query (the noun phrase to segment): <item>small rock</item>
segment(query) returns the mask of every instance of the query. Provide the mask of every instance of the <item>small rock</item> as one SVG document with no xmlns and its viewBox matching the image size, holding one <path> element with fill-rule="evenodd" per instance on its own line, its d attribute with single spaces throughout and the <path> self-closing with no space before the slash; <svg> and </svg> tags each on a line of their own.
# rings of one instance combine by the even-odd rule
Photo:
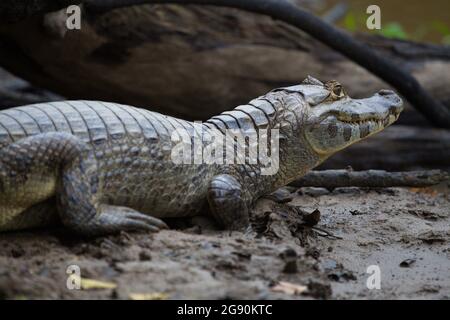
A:
<svg viewBox="0 0 450 320">
<path fill-rule="evenodd" d="M 325 271 L 329 271 L 334 270 L 337 268 L 337 262 L 335 260 L 331 259 L 327 259 L 322 262 L 322 267 L 323 267 Z"/>
<path fill-rule="evenodd" d="M 288 189 L 284 188 L 281 188 L 279 189 L 271 194 L 270 194 L 264 197 L 278 203 L 287 203 L 292 201 L 293 199 L 293 197 L 291 193 Z"/>
<path fill-rule="evenodd" d="M 25 250 L 21 247 L 14 247 L 16 248 L 12 248 L 10 252 L 12 257 L 15 258 L 19 258 L 25 255 Z"/>
<path fill-rule="evenodd" d="M 308 291 L 304 294 L 306 294 L 313 297 L 317 299 L 328 299 L 331 297 L 332 293 L 332 289 L 330 285 L 314 281 L 310 281 L 308 284 Z"/>
<path fill-rule="evenodd" d="M 306 225 L 311 227 L 316 225 L 320 222 L 321 216 L 321 212 L 317 209 L 312 212 L 313 213 L 308 214 L 303 217 L 303 221 L 304 221 Z"/>
<path fill-rule="evenodd" d="M 150 253 L 149 253 L 146 251 L 141 251 L 139 254 L 139 260 L 142 261 L 148 261 L 152 259 Z"/>
<path fill-rule="evenodd" d="M 340 270 L 335 270 L 335 272 L 330 273 L 327 275 L 329 279 L 336 282 L 340 282 L 353 281 L 357 280 L 357 278 L 353 273 L 353 272 L 347 270 L 343 270 L 342 266 L 338 266 L 338 269 L 342 269 Z"/>
<path fill-rule="evenodd" d="M 340 187 L 335 189 L 334 189 L 333 193 L 336 194 L 361 194 L 362 192 L 362 190 L 360 188 L 356 187 Z"/>
<path fill-rule="evenodd" d="M 290 248 L 285 249 L 280 255 L 281 258 L 285 261 L 285 265 L 283 269 L 283 272 L 292 274 L 293 273 L 297 273 L 298 271 L 297 257 L 297 253 L 294 249 Z"/>
<path fill-rule="evenodd" d="M 295 258 L 291 258 L 287 260 L 283 269 L 283 272 L 291 274 L 296 273 L 298 272 L 298 268 L 297 259 Z"/>
<path fill-rule="evenodd" d="M 247 260 L 251 260 L 252 254 L 248 252 L 241 252 L 235 251 L 237 252 L 231 252 L 235 255 L 242 259 Z"/>
<path fill-rule="evenodd" d="M 444 233 L 437 232 L 430 231 L 423 233 L 417 237 L 417 238 L 427 244 L 441 243 L 445 243 L 447 235 L 442 234 Z"/>
<path fill-rule="evenodd" d="M 316 248 L 308 248 L 306 251 L 306 256 L 309 256 L 317 260 L 320 256 L 320 251 Z"/>
<path fill-rule="evenodd" d="M 375 190 L 378 194 L 382 194 L 390 196 L 395 196 L 399 194 L 398 190 L 391 188 L 378 188 L 380 189 L 375 189 Z"/>
<path fill-rule="evenodd" d="M 364 213 L 358 210 L 350 210 L 349 213 L 350 211 L 351 215 L 355 216 L 364 215 Z"/>
<path fill-rule="evenodd" d="M 414 259 L 407 259 L 405 260 L 400 263 L 400 267 L 407 268 L 409 267 L 417 261 Z"/>
<path fill-rule="evenodd" d="M 299 188 L 298 194 L 303 195 L 307 195 L 313 197 L 317 197 L 327 195 L 331 192 L 325 188 L 311 187 L 304 187 L 300 189 Z"/>
<path fill-rule="evenodd" d="M 423 291 L 430 293 L 438 293 L 440 291 L 441 287 L 438 285 L 424 285 L 422 288 Z"/>
<path fill-rule="evenodd" d="M 298 189 L 297 187 L 287 186 L 286 186 L 282 189 L 284 189 L 291 193 L 295 193 Z"/>
<path fill-rule="evenodd" d="M 297 257 L 297 253 L 294 249 L 290 248 L 286 248 L 283 252 L 280 253 L 280 257 L 283 259 L 295 258 Z"/>
</svg>

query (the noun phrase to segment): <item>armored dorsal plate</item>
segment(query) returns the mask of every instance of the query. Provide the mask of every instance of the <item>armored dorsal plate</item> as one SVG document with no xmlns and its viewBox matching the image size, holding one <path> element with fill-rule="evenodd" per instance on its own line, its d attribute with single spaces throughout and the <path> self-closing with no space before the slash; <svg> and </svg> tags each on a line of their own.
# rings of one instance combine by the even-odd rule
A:
<svg viewBox="0 0 450 320">
<path fill-rule="evenodd" d="M 309 75 L 305 79 L 301 84 L 304 85 L 313 85 L 324 86 L 324 83 L 323 83 L 319 80 Z"/>
</svg>

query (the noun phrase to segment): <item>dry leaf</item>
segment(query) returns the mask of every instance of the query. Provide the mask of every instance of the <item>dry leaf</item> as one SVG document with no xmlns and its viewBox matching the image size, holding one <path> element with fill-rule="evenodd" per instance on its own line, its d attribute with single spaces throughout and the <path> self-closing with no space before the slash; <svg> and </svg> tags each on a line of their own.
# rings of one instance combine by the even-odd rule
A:
<svg viewBox="0 0 450 320">
<path fill-rule="evenodd" d="M 169 295 L 165 293 L 132 293 L 128 296 L 133 300 L 167 300 L 169 297 Z"/>
<path fill-rule="evenodd" d="M 292 283 L 280 281 L 277 285 L 272 288 L 272 291 L 276 292 L 280 292 L 292 295 L 299 295 L 307 291 L 308 289 L 306 286 L 294 284 Z"/>
<path fill-rule="evenodd" d="M 83 290 L 102 289 L 114 289 L 118 286 L 115 283 L 102 281 L 91 279 L 86 278 L 82 278 L 81 281 L 81 287 Z"/>
<path fill-rule="evenodd" d="M 432 188 L 426 187 L 422 188 L 418 188 L 412 187 L 414 188 L 409 188 L 410 191 L 414 193 L 419 193 L 431 196 L 432 197 L 436 197 L 439 193 L 439 192 Z"/>
</svg>

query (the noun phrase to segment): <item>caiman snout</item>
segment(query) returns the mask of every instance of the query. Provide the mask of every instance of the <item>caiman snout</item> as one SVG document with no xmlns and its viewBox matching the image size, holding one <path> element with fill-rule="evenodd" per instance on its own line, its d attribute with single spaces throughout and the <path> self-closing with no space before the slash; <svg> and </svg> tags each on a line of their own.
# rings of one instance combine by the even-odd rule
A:
<svg viewBox="0 0 450 320">
<path fill-rule="evenodd" d="M 395 92 L 391 90 L 383 89 L 378 92 L 378 95 L 382 97 L 387 100 L 389 112 L 391 114 L 397 115 L 400 114 L 403 110 L 403 104 L 402 100 Z"/>
<path fill-rule="evenodd" d="M 360 99 L 353 99 L 346 95 L 339 97 L 333 97 L 331 103 L 329 99 L 310 108 L 306 136 L 312 147 L 318 154 L 328 156 L 356 142 L 366 138 L 382 130 L 396 121 L 403 109 L 403 104 L 402 100 L 394 91 L 388 90 L 381 90 L 370 98 Z"/>
</svg>

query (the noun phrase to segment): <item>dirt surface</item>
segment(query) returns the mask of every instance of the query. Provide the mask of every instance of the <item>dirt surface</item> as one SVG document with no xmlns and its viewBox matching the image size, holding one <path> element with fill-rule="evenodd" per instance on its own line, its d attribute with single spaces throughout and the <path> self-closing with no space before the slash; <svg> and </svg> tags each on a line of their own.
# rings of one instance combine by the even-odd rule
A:
<svg viewBox="0 0 450 320">
<path fill-rule="evenodd" d="M 438 188 L 416 189 L 395 188 L 375 190 L 365 190 L 354 188 L 337 189 L 331 192 L 316 188 L 289 189 L 284 204 L 268 199 L 260 200 L 253 214 L 253 232 L 246 233 L 218 231 L 209 219 L 205 218 L 169 222 L 175 229 L 154 234 L 128 233 L 102 238 L 83 240 L 70 235 L 62 228 L 4 234 L 0 235 L 0 296 L 4 298 L 23 299 L 50 298 L 111 299 L 185 299 L 341 299 L 345 298 L 368 299 L 450 299 L 450 194 L 447 185 Z M 82 290 L 68 290 L 66 268 L 71 265 L 80 266 Z M 367 268 L 377 264 L 381 273 L 381 289 L 369 290 L 366 285 L 368 277 Z M 89 280 L 103 281 L 98 284 Z M 110 287 L 101 289 L 102 284 Z"/>
<path fill-rule="evenodd" d="M 364 190 L 353 188 L 337 189 L 331 192 L 320 188 L 284 189 L 284 204 L 267 199 L 260 200 L 253 213 L 253 231 L 247 234 L 218 231 L 211 220 L 204 218 L 169 222 L 173 229 L 156 234 L 128 233 L 96 239 L 82 239 L 72 236 L 63 228 L 0 234 L 0 298 L 21 299 L 143 299 L 342 299 L 346 298 L 365 299 L 450 299 L 450 191 L 446 184 L 437 188 Z M 24 103 L 30 99 L 48 99 L 46 94 L 30 97 L 36 93 L 25 83 L 18 81 L 0 70 L 0 90 L 1 105 Z M 381 289 L 369 290 L 366 285 L 369 276 L 366 269 L 371 266 L 378 266 L 381 276 Z M 81 290 L 69 290 L 67 284 L 78 284 L 68 280 L 68 266 L 78 266 L 81 273 Z M 19 88 L 20 95 L 8 95 L 12 88 Z"/>
</svg>

